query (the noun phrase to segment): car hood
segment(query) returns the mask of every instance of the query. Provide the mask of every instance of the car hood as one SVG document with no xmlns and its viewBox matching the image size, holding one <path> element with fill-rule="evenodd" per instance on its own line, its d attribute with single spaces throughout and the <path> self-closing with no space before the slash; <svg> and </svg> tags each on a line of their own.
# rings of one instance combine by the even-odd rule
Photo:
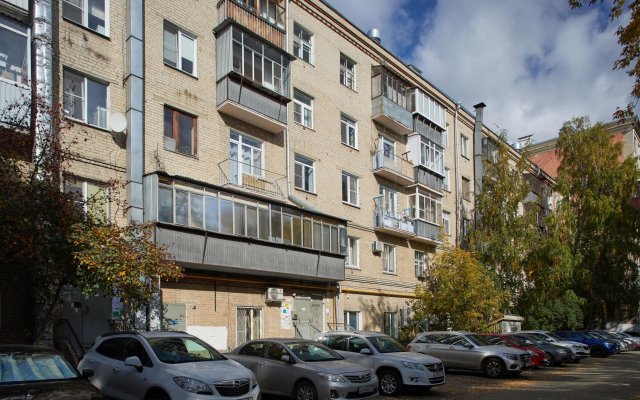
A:
<svg viewBox="0 0 640 400">
<path fill-rule="evenodd" d="M 365 368 L 361 365 L 351 362 L 347 360 L 335 360 L 333 361 L 328 361 L 308 362 L 300 363 L 302 367 L 319 373 L 323 373 L 340 374 L 358 372 L 365 372 L 370 373 L 372 370 Z"/>
<path fill-rule="evenodd" d="M 181 376 L 193 378 L 200 380 L 208 384 L 212 384 L 220 381 L 242 379 L 251 379 L 251 372 L 246 368 L 234 360 L 226 359 L 228 360 L 194 362 L 175 364 L 168 364 L 167 369 L 169 373 L 175 376 Z"/>
<path fill-rule="evenodd" d="M 53 382 L 31 382 L 22 384 L 10 385 L 0 385 L 0 400 L 10 400 L 26 398 L 36 400 L 90 400 L 103 399 L 99 391 L 86 381 L 77 379 L 79 380 L 72 380 Z M 32 396 L 27 397 L 28 393 Z"/>
<path fill-rule="evenodd" d="M 420 353 L 412 352 L 398 352 L 394 353 L 381 353 L 381 356 L 384 357 L 400 361 L 406 361 L 424 364 L 440 363 L 442 361 L 435 357 Z"/>
<path fill-rule="evenodd" d="M 589 347 L 582 343 L 578 342 L 569 340 L 564 340 L 560 341 L 557 341 L 557 343 L 563 346 L 572 346 L 585 347 Z"/>
</svg>

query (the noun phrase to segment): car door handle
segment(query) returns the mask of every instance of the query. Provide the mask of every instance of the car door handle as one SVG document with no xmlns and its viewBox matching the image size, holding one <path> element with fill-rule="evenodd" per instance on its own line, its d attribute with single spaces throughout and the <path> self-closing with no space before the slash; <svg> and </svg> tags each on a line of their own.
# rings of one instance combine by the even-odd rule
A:
<svg viewBox="0 0 640 400">
<path fill-rule="evenodd" d="M 113 372 L 115 373 L 119 373 L 121 370 L 122 369 L 115 367 L 117 368 L 113 368 Z"/>
</svg>

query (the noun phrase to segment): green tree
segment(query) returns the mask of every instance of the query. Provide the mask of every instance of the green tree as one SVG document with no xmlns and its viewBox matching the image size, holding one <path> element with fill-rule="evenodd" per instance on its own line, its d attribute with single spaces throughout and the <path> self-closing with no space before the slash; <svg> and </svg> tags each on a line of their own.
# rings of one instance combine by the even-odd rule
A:
<svg viewBox="0 0 640 400">
<path fill-rule="evenodd" d="M 591 125 L 586 117 L 566 122 L 560 132 L 556 150 L 562 161 L 558 170 L 557 186 L 573 218 L 572 253 L 580 261 L 573 274 L 573 289 L 577 295 L 586 299 L 584 311 L 586 325 L 602 324 L 607 321 L 635 315 L 638 305 L 639 296 L 638 267 L 637 260 L 640 254 L 640 213 L 633 210 L 629 202 L 635 191 L 640 175 L 635 157 L 630 157 L 621 162 L 622 144 L 614 142 L 606 127 L 601 124 Z"/>
<path fill-rule="evenodd" d="M 481 264 L 474 254 L 464 249 L 455 248 L 437 255 L 432 263 L 433 271 L 425 284 L 416 288 L 416 298 L 412 304 L 417 321 L 424 320 L 429 321 L 430 329 L 435 330 L 454 329 L 480 332 L 485 331 L 489 328 L 489 323 L 499 316 L 505 295 L 496 283 L 495 276 L 491 271 Z"/>
</svg>

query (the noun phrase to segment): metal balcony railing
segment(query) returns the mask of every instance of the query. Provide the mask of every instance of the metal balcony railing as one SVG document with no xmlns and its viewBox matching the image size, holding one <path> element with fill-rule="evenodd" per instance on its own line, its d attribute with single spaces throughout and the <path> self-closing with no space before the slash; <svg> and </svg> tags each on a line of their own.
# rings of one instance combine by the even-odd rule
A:
<svg viewBox="0 0 640 400">
<path fill-rule="evenodd" d="M 387 169 L 398 175 L 405 177 L 408 181 L 413 181 L 413 164 L 407 160 L 394 154 L 382 150 L 377 152 L 373 155 L 373 170 Z"/>
<path fill-rule="evenodd" d="M 285 196 L 283 189 L 286 184 L 286 176 L 284 175 L 272 172 L 255 165 L 229 158 L 223 161 L 218 164 L 220 175 L 220 184 L 223 186 L 230 185 L 264 195 L 272 197 L 284 198 Z"/>
<path fill-rule="evenodd" d="M 279 22 L 283 24 L 285 9 L 278 5 L 275 18 L 281 21 L 272 21 L 268 18 L 259 15 L 258 10 L 248 6 L 238 0 L 220 0 L 217 5 L 218 15 L 218 24 L 230 19 L 236 22 L 245 28 L 261 37 L 282 49 L 285 49 L 285 30 L 278 26 Z"/>
<path fill-rule="evenodd" d="M 414 234 L 414 224 L 407 212 L 403 213 L 399 213 L 386 209 L 382 204 L 382 198 L 380 197 L 374 199 L 375 204 L 374 217 L 374 228 L 385 228 L 399 231 L 403 231 L 410 236 Z"/>
</svg>

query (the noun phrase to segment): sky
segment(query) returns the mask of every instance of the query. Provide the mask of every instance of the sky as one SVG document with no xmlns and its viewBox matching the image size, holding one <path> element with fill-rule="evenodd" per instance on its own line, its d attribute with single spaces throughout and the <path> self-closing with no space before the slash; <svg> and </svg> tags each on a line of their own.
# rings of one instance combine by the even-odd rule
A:
<svg viewBox="0 0 640 400">
<path fill-rule="evenodd" d="M 566 0 L 326 0 L 336 9 L 364 32 L 377 27 L 381 33 L 382 45 L 408 64 L 413 64 L 422 70 L 425 78 L 470 111 L 479 102 L 485 102 L 484 125 L 495 131 L 506 130 L 511 143 L 519 137 L 532 134 L 535 142 L 556 137 L 563 123 L 574 117 L 589 116 L 592 122 L 611 120 L 616 107 L 625 108 L 634 81 L 622 71 L 611 69 L 621 50 L 614 32 L 628 17 L 613 22 L 609 22 L 607 5 L 570 11 Z"/>
</svg>

